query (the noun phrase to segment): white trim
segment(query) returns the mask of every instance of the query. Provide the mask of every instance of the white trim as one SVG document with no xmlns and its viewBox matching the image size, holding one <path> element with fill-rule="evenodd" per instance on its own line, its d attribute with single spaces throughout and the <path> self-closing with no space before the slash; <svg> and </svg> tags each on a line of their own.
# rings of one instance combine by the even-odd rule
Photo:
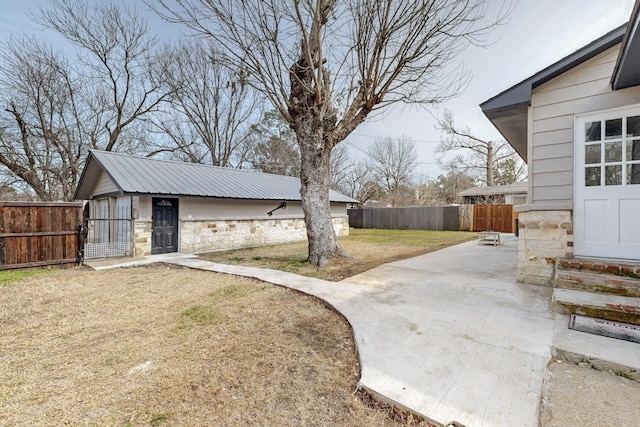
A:
<svg viewBox="0 0 640 427">
<path fill-rule="evenodd" d="M 574 145 L 575 143 L 575 127 L 577 119 L 592 116 L 601 116 L 599 115 L 608 116 L 612 116 L 617 118 L 616 113 L 629 110 L 640 109 L 640 103 L 625 106 L 617 107 L 606 109 L 574 114 Z M 600 120 L 604 120 L 607 118 L 600 118 Z"/>
</svg>

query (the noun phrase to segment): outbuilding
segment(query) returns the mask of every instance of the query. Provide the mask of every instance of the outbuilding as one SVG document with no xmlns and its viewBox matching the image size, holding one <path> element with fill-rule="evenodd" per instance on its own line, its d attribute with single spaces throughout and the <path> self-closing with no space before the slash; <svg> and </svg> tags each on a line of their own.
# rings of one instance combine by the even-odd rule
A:
<svg viewBox="0 0 640 427">
<path fill-rule="evenodd" d="M 88 201 L 86 210 L 85 259 L 115 256 L 141 256 L 172 252 L 191 253 L 306 240 L 306 231 L 300 195 L 300 180 L 296 178 L 244 170 L 134 156 L 104 151 L 92 150 L 89 154 L 75 194 L 75 199 Z M 357 201 L 331 190 L 330 201 L 334 230 L 339 237 L 349 234 L 347 207 Z"/>
</svg>

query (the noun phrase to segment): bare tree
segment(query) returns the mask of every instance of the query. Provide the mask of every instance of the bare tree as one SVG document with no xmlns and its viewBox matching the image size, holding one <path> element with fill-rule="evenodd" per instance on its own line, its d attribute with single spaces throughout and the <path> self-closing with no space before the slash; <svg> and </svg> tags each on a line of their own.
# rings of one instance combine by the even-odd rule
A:
<svg viewBox="0 0 640 427">
<path fill-rule="evenodd" d="M 156 64 L 168 65 L 166 58 L 156 55 L 156 39 L 150 36 L 146 22 L 139 18 L 135 10 L 114 4 L 102 3 L 94 7 L 77 0 L 52 0 L 49 9 L 41 9 L 33 20 L 57 32 L 77 48 L 75 61 L 68 60 L 63 50 L 55 50 L 34 38 L 11 38 L 2 44 L 0 55 L 0 97 L 4 103 L 0 115 L 0 163 L 8 177 L 14 177 L 25 183 L 37 198 L 44 200 L 71 200 L 89 148 L 141 153 L 148 145 L 145 118 L 156 111 L 170 93 L 164 83 L 165 69 Z"/>
<path fill-rule="evenodd" d="M 250 163 L 254 169 L 268 173 L 299 177 L 300 173 L 300 154 L 296 141 L 295 134 L 277 110 L 272 110 L 264 113 L 261 121 L 251 127 L 251 136 L 253 140 L 251 144 Z"/>
<path fill-rule="evenodd" d="M 368 163 L 372 174 L 378 183 L 384 190 L 388 196 L 390 205 L 394 207 L 399 205 L 401 195 L 403 188 L 409 184 L 417 166 L 417 154 L 415 150 L 415 145 L 409 138 L 403 137 L 399 139 L 388 138 L 378 138 L 368 150 Z"/>
<path fill-rule="evenodd" d="M 330 188 L 335 190 L 342 191 L 349 172 L 355 165 L 350 156 L 346 146 L 344 145 L 338 145 L 332 150 L 330 162 Z"/>
<path fill-rule="evenodd" d="M 33 17 L 36 22 L 57 32 L 78 49 L 76 72 L 87 79 L 89 85 L 85 98 L 86 105 L 93 111 L 92 121 L 98 124 L 97 128 L 100 132 L 87 141 L 92 147 L 110 151 L 140 151 L 140 147 L 130 145 L 144 142 L 140 134 L 121 139 L 123 132 L 151 113 L 157 111 L 159 105 L 166 100 L 172 91 L 165 84 L 165 70 L 157 64 L 169 65 L 167 58 L 157 54 L 157 38 L 151 35 L 146 21 L 138 15 L 137 10 L 121 4 L 109 3 L 98 3 L 90 5 L 82 0 L 52 0 L 47 9 L 40 7 L 38 15 Z"/>
<path fill-rule="evenodd" d="M 296 132 L 301 155 L 301 194 L 309 246 L 309 263 L 322 266 L 335 256 L 346 255 L 336 238 L 332 223 L 329 199 L 331 151 L 371 114 L 380 109 L 398 102 L 426 104 L 437 103 L 454 95 L 464 83 L 456 73 L 443 70 L 468 43 L 477 43 L 496 23 L 483 23 L 485 0 L 450 1 L 436 0 L 400 1 L 356 0 L 341 2 L 334 0 L 301 1 L 297 0 L 159 0 L 160 6 L 151 5 L 168 21 L 184 24 L 196 33 L 211 38 L 222 48 L 229 62 L 247 71 L 247 82 L 262 92 Z"/>
<path fill-rule="evenodd" d="M 158 115 L 154 122 L 162 134 L 170 139 L 168 151 L 173 151 L 178 158 L 192 162 L 228 167 L 241 167 L 248 159 L 250 144 L 248 144 L 250 125 L 259 113 L 261 103 L 256 92 L 246 84 L 243 70 L 226 68 L 219 59 L 213 47 L 200 41 L 196 41 L 167 50 L 163 56 L 168 59 L 169 66 L 158 73 L 166 72 L 167 82 L 171 95 L 168 99 L 168 109 L 163 115 Z"/>
<path fill-rule="evenodd" d="M 5 107 L 0 115 L 0 163 L 9 171 L 10 175 L 18 178 L 28 185 L 39 199 L 47 201 L 61 199 L 68 200 L 72 198 L 86 152 L 83 146 L 83 137 L 94 132 L 91 119 L 80 106 L 82 99 L 79 93 L 86 82 L 71 75 L 69 64 L 62 53 L 34 39 L 25 38 L 19 39 L 12 38 L 0 46 L 0 96 Z"/>
<path fill-rule="evenodd" d="M 359 161 L 352 164 L 348 170 L 340 188 L 345 194 L 354 199 L 357 200 L 358 207 L 363 207 L 365 204 L 379 193 L 380 187 L 373 178 L 368 163 L 364 161 Z"/>
<path fill-rule="evenodd" d="M 488 186 L 510 184 L 518 181 L 526 175 L 526 166 L 520 157 L 506 141 L 495 141 L 485 140 L 473 135 L 470 127 L 458 128 L 455 124 L 451 111 L 445 110 L 443 118 L 438 121 L 438 127 L 443 133 L 441 141 L 435 152 L 448 153 L 452 151 L 461 150 L 468 153 L 456 155 L 450 163 L 458 168 L 462 168 L 469 174 L 477 176 L 479 181 Z"/>
</svg>

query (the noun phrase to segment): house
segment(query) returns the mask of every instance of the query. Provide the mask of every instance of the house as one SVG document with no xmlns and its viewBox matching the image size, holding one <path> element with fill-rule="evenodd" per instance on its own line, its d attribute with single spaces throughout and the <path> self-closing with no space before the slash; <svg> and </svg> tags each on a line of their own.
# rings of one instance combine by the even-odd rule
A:
<svg viewBox="0 0 640 427">
<path fill-rule="evenodd" d="M 457 194 L 463 199 L 463 204 L 501 204 L 520 205 L 526 202 L 528 183 L 525 181 L 506 185 L 478 187 L 472 187 Z"/>
<path fill-rule="evenodd" d="M 528 203 L 518 206 L 520 230 L 518 276 L 520 282 L 548 284 L 553 281 L 556 259 L 572 258 L 617 260 L 621 262 L 640 261 L 640 224 L 637 219 L 640 211 L 640 35 L 638 31 L 640 1 L 636 1 L 629 24 L 621 26 L 521 82 L 481 104 L 482 111 L 528 164 Z"/>
<path fill-rule="evenodd" d="M 227 168 L 155 159 L 94 150 L 89 153 L 74 198 L 88 201 L 85 258 L 98 258 L 110 256 L 140 256 L 178 251 L 188 253 L 306 240 L 306 232 L 300 194 L 300 182 L 298 178 Z M 338 236 L 349 235 L 347 206 L 356 201 L 331 190 L 330 201 L 334 230 Z"/>
</svg>

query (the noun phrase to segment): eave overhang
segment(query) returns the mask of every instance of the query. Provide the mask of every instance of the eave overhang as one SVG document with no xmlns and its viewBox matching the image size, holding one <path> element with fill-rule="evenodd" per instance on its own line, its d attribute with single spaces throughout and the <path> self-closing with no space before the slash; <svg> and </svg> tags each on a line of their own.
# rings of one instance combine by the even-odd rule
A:
<svg viewBox="0 0 640 427">
<path fill-rule="evenodd" d="M 622 46 L 620 50 L 614 71 L 612 77 L 611 84 L 612 90 L 617 90 L 640 85 L 640 38 L 638 34 L 640 1 L 636 1 L 631 16 L 626 32 L 622 41 Z"/>
<path fill-rule="evenodd" d="M 548 67 L 484 102 L 480 106 L 485 115 L 522 158 L 527 162 L 528 108 L 531 103 L 531 97 L 533 89 L 568 71 L 591 58 L 622 42 L 627 26 L 624 24 L 596 40 Z"/>
</svg>

